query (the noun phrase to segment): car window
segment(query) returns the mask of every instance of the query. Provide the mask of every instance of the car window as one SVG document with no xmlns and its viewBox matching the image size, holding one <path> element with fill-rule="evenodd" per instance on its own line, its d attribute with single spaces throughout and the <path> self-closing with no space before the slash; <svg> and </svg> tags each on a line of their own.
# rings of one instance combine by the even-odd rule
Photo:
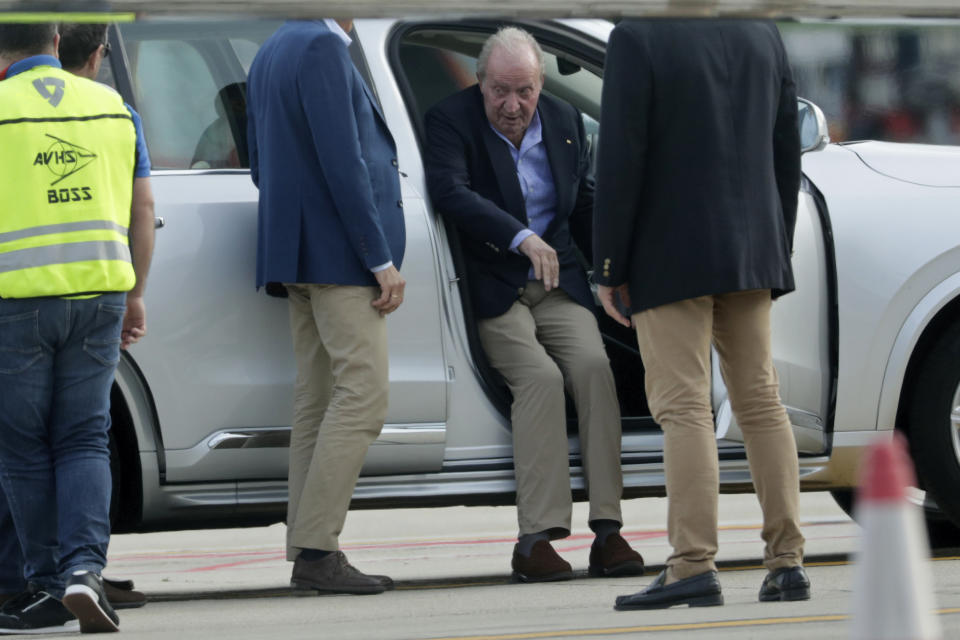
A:
<svg viewBox="0 0 960 640">
<path fill-rule="evenodd" d="M 134 23 L 121 27 L 135 104 L 143 119 L 145 135 L 154 169 L 240 169 L 249 167 L 246 140 L 246 78 L 249 67 L 260 45 L 280 24 L 273 21 L 202 21 L 190 22 L 160 20 Z"/>
</svg>

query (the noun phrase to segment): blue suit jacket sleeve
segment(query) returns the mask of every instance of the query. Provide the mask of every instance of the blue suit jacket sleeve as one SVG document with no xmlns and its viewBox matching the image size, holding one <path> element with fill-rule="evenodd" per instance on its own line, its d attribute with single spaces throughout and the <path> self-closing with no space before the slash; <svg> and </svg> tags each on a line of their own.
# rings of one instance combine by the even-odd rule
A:
<svg viewBox="0 0 960 640">
<path fill-rule="evenodd" d="M 347 50 L 334 34 L 328 34 L 314 39 L 299 63 L 297 74 L 299 89 L 312 140 L 339 217 L 343 224 L 352 247 L 368 269 L 387 263 L 393 259 L 380 223 L 371 183 L 370 173 L 361 153 L 353 100 L 358 99 L 353 87 L 355 81 L 362 81 L 355 73 Z M 361 90 L 361 99 L 367 99 Z"/>
</svg>

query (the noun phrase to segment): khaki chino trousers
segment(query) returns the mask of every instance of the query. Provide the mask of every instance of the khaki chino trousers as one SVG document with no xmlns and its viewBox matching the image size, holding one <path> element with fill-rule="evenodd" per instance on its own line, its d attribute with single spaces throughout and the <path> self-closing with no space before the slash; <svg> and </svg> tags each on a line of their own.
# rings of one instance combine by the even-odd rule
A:
<svg viewBox="0 0 960 640">
<path fill-rule="evenodd" d="M 336 550 L 357 479 L 368 448 L 381 432 L 388 406 L 388 353 L 386 321 L 370 303 L 379 295 L 376 287 L 330 285 L 287 285 L 294 352 L 297 364 L 289 471 L 289 496 L 287 520 L 287 560 L 294 560 L 302 548 Z"/>
<path fill-rule="evenodd" d="M 541 281 L 529 281 L 519 300 L 500 316 L 478 322 L 479 337 L 490 362 L 504 377 L 513 395 L 511 413 L 519 527 L 520 535 L 548 531 L 554 539 L 570 534 L 572 504 L 564 388 L 570 392 L 578 413 L 580 445 L 590 506 L 588 520 L 607 519 L 622 522 L 620 499 L 622 494 L 620 413 L 613 377 L 595 316 L 558 288 L 546 293 Z"/>
<path fill-rule="evenodd" d="M 718 460 L 711 404 L 711 341 L 716 347 L 732 408 L 743 435 L 752 478 L 763 515 L 764 565 L 770 570 L 802 564 L 804 540 L 798 522 L 799 482 L 797 450 L 789 419 L 779 397 L 778 378 L 772 363 L 770 324 L 771 299 L 769 290 L 756 290 L 695 298 L 648 309 L 633 316 L 646 373 L 646 394 L 653 416 L 663 429 L 668 513 L 668 533 L 673 552 L 667 561 L 670 579 L 684 579 L 716 568 L 714 560 L 718 547 Z"/>
</svg>

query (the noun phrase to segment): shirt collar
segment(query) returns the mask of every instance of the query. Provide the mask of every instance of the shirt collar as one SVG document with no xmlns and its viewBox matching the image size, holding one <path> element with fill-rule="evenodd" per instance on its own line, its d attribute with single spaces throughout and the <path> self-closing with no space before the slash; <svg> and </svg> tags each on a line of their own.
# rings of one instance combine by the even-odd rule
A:
<svg viewBox="0 0 960 640">
<path fill-rule="evenodd" d="M 27 57 L 12 64 L 6 69 L 5 78 L 9 78 L 38 66 L 48 66 L 61 68 L 60 61 L 54 56 L 44 54 Z"/>
<path fill-rule="evenodd" d="M 343 41 L 345 45 L 349 47 L 353 43 L 350 37 L 334 19 L 326 18 L 323 21 L 327 27 Z"/>
<path fill-rule="evenodd" d="M 536 109 L 528 127 L 521 142 L 520 150 L 531 148 L 542 141 L 542 126 L 539 114 L 539 109 Z M 516 148 L 508 138 L 488 121 L 489 126 L 495 133 L 499 137 L 508 143 L 512 148 Z"/>
</svg>

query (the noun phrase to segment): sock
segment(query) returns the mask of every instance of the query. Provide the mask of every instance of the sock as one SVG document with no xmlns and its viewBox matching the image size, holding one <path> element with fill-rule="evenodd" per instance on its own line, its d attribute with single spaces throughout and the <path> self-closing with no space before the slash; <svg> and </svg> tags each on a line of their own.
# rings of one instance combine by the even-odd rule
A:
<svg viewBox="0 0 960 640">
<path fill-rule="evenodd" d="M 589 521 L 589 526 L 596 535 L 596 544 L 602 546 L 606 541 L 607 537 L 611 534 L 619 532 L 622 526 L 620 522 L 614 520 L 604 519 Z"/>
<path fill-rule="evenodd" d="M 307 561 L 313 561 L 322 559 L 333 552 L 323 550 L 308 548 L 303 548 L 298 557 L 302 558 Z"/>
<path fill-rule="evenodd" d="M 525 557 L 529 557 L 533 547 L 538 541 L 542 540 L 549 541 L 550 537 L 547 531 L 540 531 L 542 532 L 521 535 L 518 540 L 518 552 Z"/>
</svg>

